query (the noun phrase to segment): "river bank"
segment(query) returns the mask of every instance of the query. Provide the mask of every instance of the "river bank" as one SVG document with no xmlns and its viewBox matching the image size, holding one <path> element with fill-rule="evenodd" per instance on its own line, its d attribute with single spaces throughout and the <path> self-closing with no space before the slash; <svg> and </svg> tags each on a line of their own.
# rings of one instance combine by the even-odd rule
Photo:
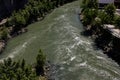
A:
<svg viewBox="0 0 120 80">
<path fill-rule="evenodd" d="M 82 4 L 82 10 L 80 14 L 81 21 L 84 27 L 85 31 L 82 33 L 87 36 L 91 36 L 93 39 L 95 43 L 96 48 L 103 50 L 104 54 L 107 54 L 108 56 L 109 57 L 120 65 L 120 58 L 119 60 L 120 54 L 120 36 L 119 38 L 120 32 L 120 15 L 118 15 L 116 7 L 114 4 L 108 4 L 101 9 L 100 9 L 98 5 L 99 5 L 98 1 L 96 0 L 94 2 L 96 4 L 92 5 L 92 3 L 91 5 L 92 1 L 88 0 L 87 1 L 83 1 Z M 86 2 L 88 1 L 88 3 Z"/>
<path fill-rule="evenodd" d="M 83 33 L 84 36 L 86 36 L 90 37 L 94 40 L 95 44 L 94 48 L 96 46 L 98 48 L 103 50 L 104 54 L 106 54 L 116 62 L 120 65 L 120 58 L 119 60 L 120 56 L 120 44 L 119 46 L 120 42 L 120 38 L 112 34 L 112 32 L 102 26 L 96 26 L 86 25 L 88 26 L 84 26 L 85 31 Z M 82 22 L 83 17 L 84 16 L 80 14 L 80 19 Z"/>
</svg>

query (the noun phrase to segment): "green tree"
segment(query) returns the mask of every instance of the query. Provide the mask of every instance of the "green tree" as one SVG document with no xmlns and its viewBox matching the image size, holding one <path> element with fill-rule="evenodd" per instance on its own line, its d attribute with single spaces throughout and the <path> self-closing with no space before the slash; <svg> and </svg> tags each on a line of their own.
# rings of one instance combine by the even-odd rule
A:
<svg viewBox="0 0 120 80">
<path fill-rule="evenodd" d="M 7 28 L 3 27 L 3 28 L 0 32 L 0 39 L 5 40 L 8 38 L 8 32 Z"/>
<path fill-rule="evenodd" d="M 115 21 L 115 26 L 118 28 L 120 28 L 120 17 L 118 17 Z"/>
<path fill-rule="evenodd" d="M 105 7 L 105 11 L 107 14 L 108 15 L 111 17 L 114 17 L 114 12 L 115 14 L 116 9 L 114 5 L 115 4 L 110 4 Z"/>
<path fill-rule="evenodd" d="M 83 13 L 83 17 L 84 15 L 83 20 L 83 24 L 86 25 L 92 24 L 97 16 L 98 12 L 96 9 L 92 9 L 86 8 Z"/>
<path fill-rule="evenodd" d="M 93 9 L 97 9 L 98 7 L 98 0 L 88 0 L 88 4 L 87 5 L 89 6 L 86 6 Z"/>
<path fill-rule="evenodd" d="M 38 55 L 36 59 L 36 63 L 37 61 L 36 66 L 36 74 L 39 75 L 43 75 L 44 73 L 44 67 L 46 59 L 46 58 L 42 51 L 40 50 Z"/>
<path fill-rule="evenodd" d="M 98 9 L 98 0 L 82 0 L 81 8 L 82 7 L 84 9 L 89 8 L 94 9 Z"/>
<path fill-rule="evenodd" d="M 35 71 L 31 70 L 34 69 L 30 66 L 26 66 L 25 63 L 24 59 L 22 62 L 23 63 L 17 62 L 15 62 L 10 58 L 6 59 L 5 59 L 3 63 L 0 63 L 0 80 L 37 80 L 37 77 Z M 23 68 L 24 66 L 24 70 Z"/>
<path fill-rule="evenodd" d="M 112 21 L 108 18 L 110 18 L 109 14 L 108 16 L 107 13 L 103 11 L 99 11 L 98 14 L 98 18 L 100 18 L 101 22 L 101 24 L 107 24 L 111 22 Z M 109 19 L 109 20 L 108 20 L 108 19 Z"/>
</svg>

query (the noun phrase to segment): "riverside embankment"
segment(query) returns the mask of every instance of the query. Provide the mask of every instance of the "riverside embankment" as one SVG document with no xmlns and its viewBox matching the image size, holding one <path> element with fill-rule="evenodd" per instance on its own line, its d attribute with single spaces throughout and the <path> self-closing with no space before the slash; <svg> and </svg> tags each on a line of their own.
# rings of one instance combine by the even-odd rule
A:
<svg viewBox="0 0 120 80">
<path fill-rule="evenodd" d="M 118 32 L 115 36 L 115 34 L 112 33 L 114 32 L 111 32 L 108 28 L 104 28 L 104 26 L 99 27 L 101 26 L 97 27 L 98 26 L 91 26 L 91 28 L 89 30 L 85 29 L 86 30 L 85 33 L 87 34 L 91 34 L 88 36 L 92 36 L 97 47 L 103 50 L 104 53 L 108 55 L 108 56 L 114 60 L 119 64 L 120 64 L 120 58 L 119 60 L 120 56 L 120 44 L 119 46 L 120 42 L 120 37 L 116 35 L 118 35 L 120 34 Z"/>
</svg>

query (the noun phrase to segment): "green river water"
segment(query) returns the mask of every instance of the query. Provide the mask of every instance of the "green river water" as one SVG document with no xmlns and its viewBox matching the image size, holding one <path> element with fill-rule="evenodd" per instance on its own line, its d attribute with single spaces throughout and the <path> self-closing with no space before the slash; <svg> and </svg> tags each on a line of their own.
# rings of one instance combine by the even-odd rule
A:
<svg viewBox="0 0 120 80">
<path fill-rule="evenodd" d="M 77 0 L 76 2 L 70 3 L 63 6 L 54 10 L 53 12 L 46 16 L 44 20 L 37 22 L 28 26 L 28 32 L 21 35 L 10 40 L 4 52 L 0 56 L 1 61 L 6 58 L 9 57 L 13 58 L 16 60 L 23 59 L 23 58 L 30 64 L 34 63 L 34 62 L 40 48 L 47 55 L 47 59 L 53 64 L 58 66 L 54 72 L 53 70 L 55 80 L 120 80 L 120 67 L 112 60 L 105 55 L 103 53 L 101 50 L 95 50 L 92 45 L 95 43 L 89 38 L 82 35 L 80 34 L 84 30 L 82 25 L 79 19 L 79 17 L 78 13 L 80 9 L 79 7 L 79 3 Z"/>
</svg>

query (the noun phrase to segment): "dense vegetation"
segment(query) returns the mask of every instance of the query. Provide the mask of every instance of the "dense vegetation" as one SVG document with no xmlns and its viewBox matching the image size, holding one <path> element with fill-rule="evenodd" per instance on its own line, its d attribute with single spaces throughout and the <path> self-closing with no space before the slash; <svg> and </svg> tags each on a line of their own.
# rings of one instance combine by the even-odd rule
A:
<svg viewBox="0 0 120 80">
<path fill-rule="evenodd" d="M 82 8 L 82 13 L 84 17 L 83 20 L 83 24 L 86 25 L 98 25 L 97 23 L 101 23 L 99 25 L 107 24 L 116 24 L 116 25 L 120 23 L 118 23 L 119 19 L 119 16 L 115 14 L 116 6 L 115 8 L 114 4 L 110 4 L 106 5 L 103 9 L 99 9 L 98 6 L 98 0 L 83 0 L 82 4 L 83 2 L 82 6 L 83 10 Z"/>
<path fill-rule="evenodd" d="M 120 16 L 116 14 L 115 15 L 116 7 L 114 4 L 110 4 L 106 5 L 103 9 L 99 9 L 98 4 L 98 0 L 83 0 L 82 3 L 82 7 L 81 5 L 82 9 L 82 15 L 84 16 L 82 22 L 83 20 L 83 24 L 86 25 L 99 26 L 103 25 L 104 24 L 111 24 L 116 26 L 116 28 L 120 28 Z M 99 22 L 99 25 L 98 24 Z"/>
<path fill-rule="evenodd" d="M 44 54 L 43 54 L 41 50 L 40 51 L 36 59 L 36 61 L 35 65 L 31 66 L 26 64 L 24 59 L 21 61 L 16 62 L 11 59 L 12 58 L 5 59 L 3 63 L 0 63 L 0 80 L 38 80 L 38 77 L 39 79 L 41 74 L 41 76 L 44 75 L 44 68 L 43 68 L 45 64 L 46 60 L 45 62 L 46 58 Z"/>
</svg>

